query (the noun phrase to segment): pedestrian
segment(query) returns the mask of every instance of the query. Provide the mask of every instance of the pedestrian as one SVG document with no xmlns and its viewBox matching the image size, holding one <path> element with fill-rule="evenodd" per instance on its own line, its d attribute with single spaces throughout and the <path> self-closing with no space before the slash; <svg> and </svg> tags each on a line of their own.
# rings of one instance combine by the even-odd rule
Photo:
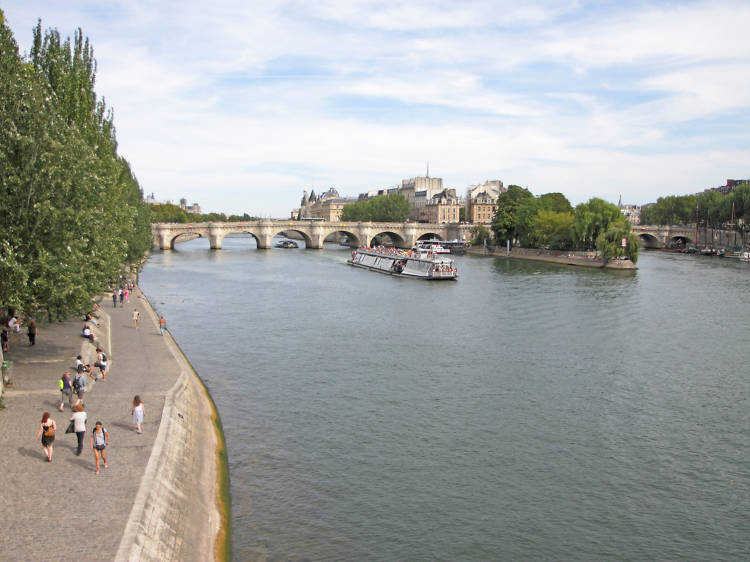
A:
<svg viewBox="0 0 750 562">
<path fill-rule="evenodd" d="M 145 414 L 145 410 L 143 402 L 141 400 L 139 395 L 135 395 L 133 402 L 133 407 L 131 412 L 133 417 L 133 422 L 136 427 L 137 434 L 142 434 L 142 430 L 141 426 L 143 422 Z"/>
<path fill-rule="evenodd" d="M 117 304 L 117 295 L 118 297 L 116 290 L 113 290 L 112 298 L 113 302 L 113 307 L 116 308 Z"/>
<path fill-rule="evenodd" d="M 90 442 L 91 448 L 94 452 L 95 456 L 96 470 L 96 474 L 100 474 L 100 454 L 104 464 L 104 468 L 108 467 L 105 450 L 110 441 L 109 433 L 107 431 L 103 426 L 102 421 L 97 421 L 93 430 Z"/>
<path fill-rule="evenodd" d="M 3 327 L 1 332 L 0 333 L 0 341 L 2 345 L 2 349 L 4 353 L 9 351 L 9 342 L 8 333 L 5 327 Z"/>
<path fill-rule="evenodd" d="M 73 392 L 72 381 L 70 375 L 70 373 L 66 371 L 61 377 L 59 384 L 60 389 L 61 393 L 61 400 L 60 405 L 58 410 L 62 412 L 64 408 L 65 397 L 67 397 L 70 408 L 73 409 Z"/>
<path fill-rule="evenodd" d="M 74 432 L 76 433 L 77 441 L 77 449 L 75 454 L 79 456 L 81 455 L 86 428 L 87 413 L 85 412 L 82 404 L 76 404 L 73 410 L 75 410 L 70 419 L 74 424 Z"/>
<path fill-rule="evenodd" d="M 74 392 L 75 392 L 78 398 L 82 400 L 85 392 L 86 381 L 84 376 L 80 373 L 77 373 L 74 377 L 72 383 Z"/>
<path fill-rule="evenodd" d="M 97 355 L 97 360 L 94 366 L 99 368 L 101 376 L 101 380 L 104 381 L 106 380 L 107 368 L 108 363 L 107 362 L 107 358 L 106 354 L 101 350 L 103 349 L 96 347 Z"/>
<path fill-rule="evenodd" d="M 48 462 L 52 462 L 53 444 L 55 437 L 56 424 L 50 417 L 50 412 L 44 412 L 36 439 L 37 443 L 39 441 L 41 435 L 41 442 Z"/>
<path fill-rule="evenodd" d="M 124 293 L 122 288 L 120 288 L 119 291 L 119 295 L 120 307 L 123 307 L 124 305 Z"/>
<path fill-rule="evenodd" d="M 134 326 L 137 330 L 138 325 L 139 315 L 139 313 L 137 309 L 133 309 L 132 317 Z"/>
<path fill-rule="evenodd" d="M 125 303 L 128 304 L 129 302 L 129 290 L 127 284 L 124 290 L 124 295 Z"/>
<path fill-rule="evenodd" d="M 161 317 L 160 315 L 159 325 L 160 333 L 163 337 L 166 327 L 166 321 L 163 315 Z"/>
<path fill-rule="evenodd" d="M 27 333 L 30 347 L 35 345 L 35 338 L 37 334 L 37 328 L 34 319 L 30 317 L 27 329 Z"/>
</svg>

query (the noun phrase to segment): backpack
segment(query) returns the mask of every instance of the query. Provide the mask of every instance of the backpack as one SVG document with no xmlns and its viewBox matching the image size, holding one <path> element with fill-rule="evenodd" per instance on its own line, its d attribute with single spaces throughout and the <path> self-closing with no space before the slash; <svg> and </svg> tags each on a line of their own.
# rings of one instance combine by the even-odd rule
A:
<svg viewBox="0 0 750 562">
<path fill-rule="evenodd" d="M 81 375 L 76 375 L 76 376 L 73 380 L 73 388 L 77 391 L 85 387 L 85 381 Z"/>
<path fill-rule="evenodd" d="M 105 353 L 103 352 L 101 352 L 101 361 L 103 362 L 107 362 L 107 357 Z"/>
</svg>

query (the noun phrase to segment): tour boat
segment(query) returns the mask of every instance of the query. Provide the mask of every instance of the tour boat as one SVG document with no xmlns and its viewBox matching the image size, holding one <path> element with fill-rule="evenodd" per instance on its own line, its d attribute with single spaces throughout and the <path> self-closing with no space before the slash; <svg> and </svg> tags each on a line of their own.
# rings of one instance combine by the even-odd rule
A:
<svg viewBox="0 0 750 562">
<path fill-rule="evenodd" d="M 442 242 L 438 240 L 418 240 L 414 249 L 418 251 L 426 250 L 430 251 L 434 254 L 448 254 L 451 252 L 449 248 L 444 247 Z"/>
<path fill-rule="evenodd" d="M 401 250 L 394 248 L 377 247 L 375 248 L 360 248 L 352 252 L 351 259 L 346 261 L 350 265 L 400 277 L 409 277 L 430 280 L 456 280 L 458 276 L 456 267 L 452 259 L 436 254 L 425 249 L 419 251 L 411 250 Z"/>
</svg>

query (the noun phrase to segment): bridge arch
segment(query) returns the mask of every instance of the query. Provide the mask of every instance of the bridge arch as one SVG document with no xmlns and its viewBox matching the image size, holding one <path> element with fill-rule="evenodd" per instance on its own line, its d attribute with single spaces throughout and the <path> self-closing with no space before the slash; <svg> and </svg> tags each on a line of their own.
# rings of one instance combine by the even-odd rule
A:
<svg viewBox="0 0 750 562">
<path fill-rule="evenodd" d="M 646 249 L 654 249 L 661 248 L 662 245 L 658 238 L 651 234 L 647 233 L 639 233 L 639 237 L 642 247 Z"/>
<path fill-rule="evenodd" d="M 418 236 L 417 240 L 431 240 L 431 239 L 443 241 L 443 237 L 439 234 L 434 232 L 426 232 Z"/>
<path fill-rule="evenodd" d="M 312 240 L 310 236 L 305 232 L 292 227 L 293 228 L 288 228 L 280 229 L 274 232 L 271 237 L 272 239 L 278 236 L 283 236 L 287 232 L 293 232 L 301 236 L 305 243 L 306 248 L 312 247 Z"/>
<path fill-rule="evenodd" d="M 405 240 L 402 236 L 392 231 L 388 230 L 384 230 L 376 233 L 371 238 L 367 245 L 370 246 L 376 245 L 376 239 L 384 235 L 388 237 L 392 241 L 393 246 L 401 248 L 406 248 L 408 245 Z"/>
<path fill-rule="evenodd" d="M 341 229 L 329 232 L 326 236 L 323 241 L 326 242 L 330 242 L 339 241 L 340 237 L 345 236 L 347 240 L 346 241 L 346 245 L 355 248 L 361 245 L 360 241 L 360 237 L 354 233 L 348 230 Z M 330 239 L 335 236 L 339 238 Z"/>
<path fill-rule="evenodd" d="M 210 241 L 207 233 L 203 232 L 199 230 L 189 230 L 191 231 L 180 232 L 170 237 L 168 245 L 170 249 L 174 250 L 177 243 L 182 242 L 188 241 L 197 238 L 203 238 Z"/>
<path fill-rule="evenodd" d="M 670 238 L 670 244 L 679 244 L 684 247 L 695 243 L 690 237 L 683 235 L 675 235 Z"/>
</svg>

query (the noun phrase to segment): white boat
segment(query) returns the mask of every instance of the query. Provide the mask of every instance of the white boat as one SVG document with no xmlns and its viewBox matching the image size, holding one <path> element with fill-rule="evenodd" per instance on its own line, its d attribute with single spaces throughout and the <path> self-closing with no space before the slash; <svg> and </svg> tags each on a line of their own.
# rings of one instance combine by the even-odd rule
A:
<svg viewBox="0 0 750 562">
<path fill-rule="evenodd" d="M 741 260 L 739 261 L 750 262 L 750 252 L 749 252 L 746 251 L 741 253 L 739 259 Z"/>
<path fill-rule="evenodd" d="M 346 261 L 350 265 L 396 276 L 417 278 L 429 280 L 456 280 L 458 276 L 453 260 L 442 255 L 438 255 L 425 249 L 420 251 L 408 250 L 401 250 L 394 248 L 376 247 L 378 248 L 361 248 L 352 252 L 351 259 Z"/>
<path fill-rule="evenodd" d="M 451 253 L 450 249 L 443 246 L 440 240 L 418 240 L 414 249 L 419 251 L 426 250 L 430 251 L 434 254 L 449 254 Z"/>
</svg>

